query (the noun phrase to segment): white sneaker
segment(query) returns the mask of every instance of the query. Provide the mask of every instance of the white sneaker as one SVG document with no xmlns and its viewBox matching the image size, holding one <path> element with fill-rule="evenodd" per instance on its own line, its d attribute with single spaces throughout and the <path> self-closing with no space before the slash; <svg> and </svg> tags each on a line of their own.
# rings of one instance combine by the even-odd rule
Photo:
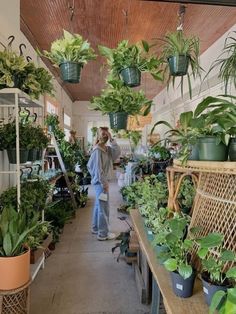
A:
<svg viewBox="0 0 236 314">
<path fill-rule="evenodd" d="M 116 238 L 117 237 L 116 234 L 109 232 L 108 231 L 108 235 L 105 237 L 97 236 L 97 238 L 99 241 L 112 240 Z"/>
</svg>

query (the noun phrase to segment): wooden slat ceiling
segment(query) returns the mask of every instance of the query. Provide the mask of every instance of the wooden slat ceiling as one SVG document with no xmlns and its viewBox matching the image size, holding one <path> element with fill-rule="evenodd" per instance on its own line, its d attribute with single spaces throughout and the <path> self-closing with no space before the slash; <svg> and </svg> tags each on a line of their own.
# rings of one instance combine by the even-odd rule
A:
<svg viewBox="0 0 236 314">
<path fill-rule="evenodd" d="M 123 39 L 129 39 L 131 43 L 144 39 L 150 41 L 154 38 L 160 38 L 168 31 L 172 31 L 176 29 L 178 5 L 176 3 L 140 1 L 136 0 L 75 0 L 75 9 L 72 23 L 70 23 L 70 12 L 68 7 L 72 5 L 73 0 L 20 0 L 21 14 L 21 29 L 34 47 L 38 45 L 42 49 L 49 50 L 51 42 L 62 35 L 62 28 L 80 34 L 91 42 L 92 47 L 97 51 L 98 44 L 114 47 Z M 236 23 L 236 8 L 230 7 L 201 5 L 189 4 L 186 11 L 184 29 L 186 34 L 194 34 L 200 37 L 201 43 L 201 52 L 203 52 L 231 27 Z M 88 100 L 93 96 L 98 95 L 104 86 L 104 82 L 105 72 L 101 72 L 101 66 L 103 59 L 99 56 L 96 61 L 92 61 L 84 67 L 80 84 L 63 84 L 63 87 L 73 100 Z M 163 89 L 163 85 L 155 81 L 146 73 L 142 80 L 142 86 L 148 97 L 152 98 L 156 95 Z M 58 72 L 48 63 L 55 75 L 60 82 Z M 128 15 L 126 20 L 125 13 L 126 11 Z"/>
</svg>

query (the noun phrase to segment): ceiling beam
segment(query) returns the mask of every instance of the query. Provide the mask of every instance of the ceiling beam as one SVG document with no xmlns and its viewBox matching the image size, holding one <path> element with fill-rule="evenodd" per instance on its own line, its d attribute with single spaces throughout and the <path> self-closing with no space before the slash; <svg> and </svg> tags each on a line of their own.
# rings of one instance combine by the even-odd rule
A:
<svg viewBox="0 0 236 314">
<path fill-rule="evenodd" d="M 191 4 L 195 4 L 210 5 L 227 6 L 231 6 L 236 7 L 236 0 L 177 0 L 179 1 L 175 0 L 141 0 L 139 1 L 144 1 L 161 2 L 169 2 L 176 3 Z"/>
</svg>

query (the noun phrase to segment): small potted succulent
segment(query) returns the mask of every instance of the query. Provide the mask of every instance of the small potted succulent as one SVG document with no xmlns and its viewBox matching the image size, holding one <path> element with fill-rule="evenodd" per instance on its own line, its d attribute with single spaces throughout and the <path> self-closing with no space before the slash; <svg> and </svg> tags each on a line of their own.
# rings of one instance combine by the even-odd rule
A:
<svg viewBox="0 0 236 314">
<path fill-rule="evenodd" d="M 50 51 L 44 50 L 42 55 L 39 51 L 40 55 L 45 57 L 49 59 L 53 64 L 55 66 L 60 68 L 62 80 L 69 83 L 79 83 L 80 79 L 81 68 L 90 60 L 94 60 L 96 57 L 93 50 L 87 40 L 84 40 L 81 35 L 77 34 L 72 34 L 65 30 L 63 30 L 63 37 L 52 42 Z"/>
<path fill-rule="evenodd" d="M 104 114 L 109 114 L 111 128 L 116 130 L 121 129 L 126 129 L 129 115 L 135 116 L 136 115 L 141 115 L 146 116 L 150 112 L 152 101 L 146 98 L 143 91 L 134 91 L 130 88 L 123 85 L 122 81 L 116 80 L 114 81 L 110 81 L 108 87 L 102 91 L 101 95 L 97 97 L 93 97 L 91 101 L 91 109 L 100 111 Z"/>
<path fill-rule="evenodd" d="M 206 303 L 210 306 L 213 296 L 216 291 L 225 291 L 229 288 L 231 288 L 233 284 L 231 280 L 235 280 L 236 276 L 236 267 L 231 267 L 226 271 L 225 267 L 227 263 L 234 263 L 236 260 L 236 256 L 234 252 L 223 248 L 224 235 L 219 233 L 209 233 L 208 235 L 197 240 L 197 242 L 200 246 L 198 252 L 198 256 L 200 257 L 202 264 L 202 274 L 201 274 L 203 285 L 203 290 L 205 297 Z"/>
<path fill-rule="evenodd" d="M 129 44 L 128 40 L 124 40 L 119 43 L 117 47 L 113 49 L 106 47 L 102 46 L 98 46 L 99 51 L 101 55 L 107 57 L 107 64 L 109 72 L 108 80 L 112 80 L 121 78 L 126 86 L 133 87 L 140 85 L 141 77 L 141 72 L 147 72 L 151 74 L 154 79 L 158 80 L 162 80 L 162 72 L 160 68 L 161 63 L 159 59 L 155 56 L 149 54 L 151 46 L 145 41 L 135 44 Z"/>
</svg>

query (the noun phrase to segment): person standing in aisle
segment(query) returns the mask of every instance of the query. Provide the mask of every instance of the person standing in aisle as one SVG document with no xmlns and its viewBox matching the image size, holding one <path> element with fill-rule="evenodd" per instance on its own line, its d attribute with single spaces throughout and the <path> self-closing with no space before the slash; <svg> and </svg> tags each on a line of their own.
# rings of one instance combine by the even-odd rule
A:
<svg viewBox="0 0 236 314">
<path fill-rule="evenodd" d="M 97 137 L 95 145 L 87 165 L 90 175 L 91 173 L 92 180 L 91 182 L 94 187 L 96 196 L 93 212 L 92 223 L 92 233 L 97 235 L 97 239 L 101 241 L 106 240 L 112 240 L 117 236 L 113 233 L 109 232 L 109 184 L 108 182 L 111 177 L 112 172 L 113 168 L 113 162 L 119 157 L 120 153 L 120 148 L 116 142 L 112 137 L 107 127 L 100 127 L 97 132 Z M 109 143 L 109 145 L 105 144 Z"/>
</svg>

